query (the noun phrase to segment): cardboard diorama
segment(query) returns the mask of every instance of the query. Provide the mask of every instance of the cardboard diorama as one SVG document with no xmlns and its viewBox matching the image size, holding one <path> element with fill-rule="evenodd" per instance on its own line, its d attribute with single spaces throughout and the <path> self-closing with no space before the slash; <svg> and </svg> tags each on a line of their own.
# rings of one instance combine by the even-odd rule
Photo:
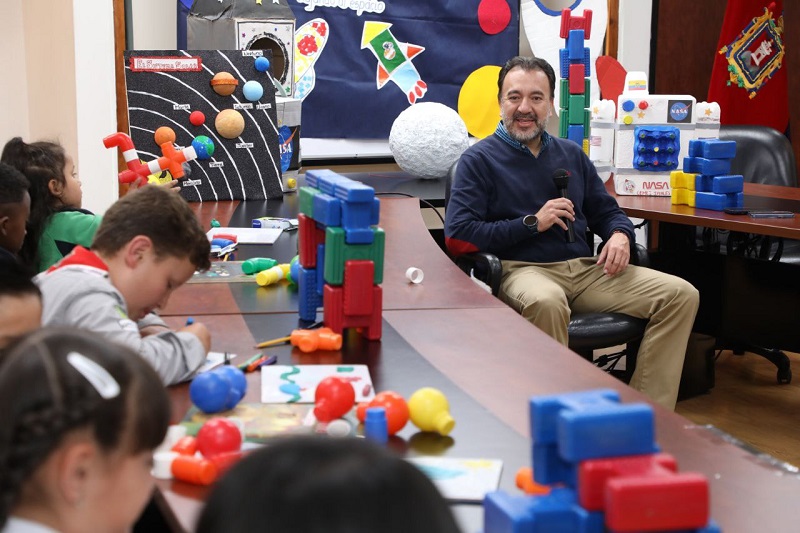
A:
<svg viewBox="0 0 800 533">
<path fill-rule="evenodd" d="M 223 50 L 125 51 L 125 68 L 130 134 L 141 160 L 146 161 L 160 157 L 165 139 L 180 147 L 192 147 L 198 157 L 185 163 L 186 177 L 180 181 L 182 194 L 188 201 L 255 200 L 281 197 L 283 193 L 281 176 L 293 163 L 298 169 L 297 131 L 299 124 L 299 110 L 294 130 L 279 121 L 278 113 L 286 117 L 285 103 L 280 110 L 276 105 L 275 88 L 270 70 L 269 51 Z"/>
</svg>

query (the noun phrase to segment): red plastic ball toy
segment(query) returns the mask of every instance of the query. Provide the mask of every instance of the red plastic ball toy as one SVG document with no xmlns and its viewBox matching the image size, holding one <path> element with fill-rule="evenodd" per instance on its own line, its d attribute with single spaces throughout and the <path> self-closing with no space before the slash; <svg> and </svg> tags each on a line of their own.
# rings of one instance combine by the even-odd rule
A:
<svg viewBox="0 0 800 533">
<path fill-rule="evenodd" d="M 192 125 L 199 127 L 205 123 L 205 114 L 200 111 L 194 111 L 189 115 L 189 120 Z"/>
<path fill-rule="evenodd" d="M 409 408 L 404 398 L 398 393 L 391 391 L 385 391 L 377 394 L 373 400 L 369 403 L 369 407 L 384 407 L 386 412 L 388 431 L 388 435 L 393 435 L 404 428 L 409 419 Z"/>
<path fill-rule="evenodd" d="M 315 391 L 315 403 L 314 414 L 317 419 L 322 422 L 327 422 L 340 418 L 348 412 L 352 408 L 355 403 L 355 392 L 351 383 L 344 379 L 335 376 L 331 376 L 321 380 Z"/>
<path fill-rule="evenodd" d="M 242 436 L 238 427 L 231 421 L 225 418 L 212 418 L 203 424 L 197 434 L 197 449 L 207 458 L 212 457 L 219 454 L 233 452 L 240 450 L 242 442 Z"/>
</svg>

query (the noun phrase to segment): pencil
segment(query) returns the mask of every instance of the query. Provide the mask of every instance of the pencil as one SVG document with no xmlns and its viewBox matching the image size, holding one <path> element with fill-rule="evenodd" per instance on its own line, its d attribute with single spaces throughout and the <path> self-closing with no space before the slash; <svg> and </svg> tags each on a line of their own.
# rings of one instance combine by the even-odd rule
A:
<svg viewBox="0 0 800 533">
<path fill-rule="evenodd" d="M 255 346 L 260 349 L 263 348 L 276 345 L 290 342 L 291 336 L 287 336 L 279 338 L 262 342 Z"/>
<path fill-rule="evenodd" d="M 245 362 L 238 365 L 237 366 L 238 369 L 242 370 L 246 370 L 248 366 L 259 359 L 259 358 L 263 357 L 263 355 L 259 353 L 258 353 L 253 356 L 245 361 Z"/>
</svg>

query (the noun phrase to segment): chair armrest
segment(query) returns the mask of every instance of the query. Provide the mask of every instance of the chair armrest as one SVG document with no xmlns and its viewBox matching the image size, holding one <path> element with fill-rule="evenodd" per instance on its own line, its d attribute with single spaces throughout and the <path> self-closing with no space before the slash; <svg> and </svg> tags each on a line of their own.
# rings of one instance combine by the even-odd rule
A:
<svg viewBox="0 0 800 533">
<path fill-rule="evenodd" d="M 500 283 L 502 278 L 502 266 L 500 261 L 495 255 L 484 252 L 473 252 L 456 257 L 455 262 L 460 269 L 466 273 L 472 275 L 489 286 L 492 294 L 496 296 L 499 292 Z"/>
</svg>

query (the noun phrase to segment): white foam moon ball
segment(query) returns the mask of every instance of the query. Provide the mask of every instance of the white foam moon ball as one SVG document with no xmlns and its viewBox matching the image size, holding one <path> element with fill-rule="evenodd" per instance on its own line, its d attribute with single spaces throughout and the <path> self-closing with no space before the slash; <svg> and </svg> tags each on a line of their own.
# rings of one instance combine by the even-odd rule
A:
<svg viewBox="0 0 800 533">
<path fill-rule="evenodd" d="M 393 123 L 389 138 L 389 146 L 396 162 L 403 171 L 418 177 L 428 179 L 436 179 L 446 176 L 450 168 L 469 145 L 469 138 L 466 125 L 456 111 L 440 103 L 427 102 L 414 104 L 399 114 Z"/>
</svg>

